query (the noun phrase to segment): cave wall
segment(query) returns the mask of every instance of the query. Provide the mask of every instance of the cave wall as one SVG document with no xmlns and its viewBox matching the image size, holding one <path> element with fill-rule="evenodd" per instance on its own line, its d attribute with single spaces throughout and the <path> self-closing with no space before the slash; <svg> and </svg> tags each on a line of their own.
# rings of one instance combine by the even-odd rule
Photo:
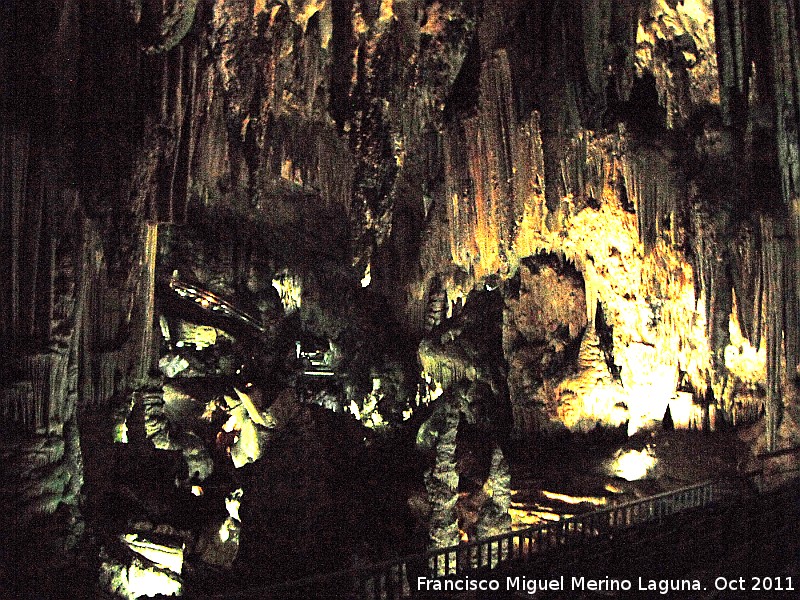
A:
<svg viewBox="0 0 800 600">
<path fill-rule="evenodd" d="M 336 290 L 362 278 L 375 242 L 388 236 L 393 178 L 405 152 L 439 112 L 448 86 L 456 75 L 474 19 L 474 8 L 456 3 L 432 6 L 361 3 L 295 2 L 283 4 L 186 0 L 85 2 L 4 3 L 1 12 L 4 44 L 0 59 L 2 82 L 2 189 L 3 275 L 3 381 L 0 397 L 3 437 L 5 528 L 23 541 L 40 524 L 45 539 L 71 537 L 78 532 L 77 509 L 82 476 L 77 411 L 106 411 L 147 383 L 154 364 L 154 295 L 158 233 L 189 223 L 218 245 L 206 244 L 212 254 L 238 257 L 212 274 L 211 288 L 242 296 L 242 286 L 221 287 L 218 283 L 241 283 L 240 273 L 262 264 L 307 275 L 311 320 L 322 321 L 322 332 L 335 334 L 360 305 L 350 292 L 343 311 Z M 219 229 L 242 221 L 251 246 L 230 235 L 218 235 Z M 193 266 L 177 259 L 175 268 Z"/>
<path fill-rule="evenodd" d="M 541 252 L 563 252 L 585 276 L 589 309 L 599 301 L 614 330 L 615 361 L 639 392 L 652 371 L 635 372 L 645 353 L 652 354 L 659 387 L 676 389 L 680 373 L 686 373 L 697 397 L 713 397 L 729 421 L 736 404 L 735 391 L 746 376 L 731 367 L 731 328 L 740 327 L 747 341 L 736 350 L 740 355 L 755 353 L 765 365 L 770 446 L 774 446 L 783 405 L 779 394 L 791 394 L 797 364 L 794 320 L 797 314 L 793 256 L 792 216 L 792 134 L 776 136 L 776 128 L 793 120 L 796 71 L 792 69 L 788 28 L 795 30 L 794 4 L 778 7 L 765 2 L 754 6 L 696 0 L 688 2 L 588 3 L 579 7 L 543 3 L 521 14 L 513 4 L 487 3 L 476 30 L 476 40 L 458 77 L 434 158 L 444 183 L 430 195 L 415 190 L 425 210 L 417 222 L 422 232 L 417 271 L 396 257 L 403 255 L 401 243 L 373 276 L 381 286 L 383 269 L 392 274 L 385 283 L 395 289 L 406 279 L 402 305 L 411 330 L 422 329 L 432 288 L 440 288 L 450 305 L 473 286 L 513 277 L 522 258 Z M 761 337 L 771 340 L 760 354 Z"/>
<path fill-rule="evenodd" d="M 82 481 L 81 460 L 76 415 L 78 401 L 79 323 L 86 308 L 85 282 L 86 228 L 73 180 L 74 140 L 68 138 L 76 123 L 69 107 L 76 94 L 76 67 L 69 59 L 77 53 L 77 6 L 68 4 L 24 22 L 16 32 L 8 16 L 16 7 L 3 6 L 2 37 L 7 40 L 0 58 L 4 89 L 0 103 L 3 130 L 0 145 L 0 225 L 2 232 L 2 273 L 5 282 L 2 293 L 2 363 L 0 401 L 3 437 L 2 444 L 3 480 L 0 489 L 4 507 L 2 525 L 10 543 L 4 544 L 2 560 L 5 564 L 18 536 L 40 530 L 44 552 L 55 552 L 75 542 L 72 524 L 75 520 Z M 61 508 L 59 518 L 52 521 L 47 518 Z"/>
</svg>

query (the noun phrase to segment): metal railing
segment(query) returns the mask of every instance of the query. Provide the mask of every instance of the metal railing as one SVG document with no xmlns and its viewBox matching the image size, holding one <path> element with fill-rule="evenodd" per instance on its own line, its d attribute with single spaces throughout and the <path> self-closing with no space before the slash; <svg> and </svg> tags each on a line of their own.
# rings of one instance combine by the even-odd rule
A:
<svg viewBox="0 0 800 600">
<path fill-rule="evenodd" d="M 560 520 L 544 523 L 482 539 L 407 557 L 359 568 L 311 577 L 265 588 L 226 594 L 226 598 L 254 598 L 347 597 L 362 600 L 394 600 L 411 597 L 416 588 L 417 576 L 429 579 L 465 575 L 496 568 L 498 564 L 529 561 L 541 552 L 574 544 L 580 544 L 607 534 L 644 523 L 658 522 L 668 516 L 691 509 L 706 507 L 723 499 L 727 485 L 724 481 L 710 480 L 660 494 Z"/>
<path fill-rule="evenodd" d="M 262 333 L 266 332 L 267 328 L 261 323 L 260 319 L 238 308 L 230 302 L 208 290 L 195 285 L 172 278 L 169 282 L 169 288 L 182 298 L 195 302 L 198 306 L 204 310 L 219 314 L 246 324 Z"/>
</svg>

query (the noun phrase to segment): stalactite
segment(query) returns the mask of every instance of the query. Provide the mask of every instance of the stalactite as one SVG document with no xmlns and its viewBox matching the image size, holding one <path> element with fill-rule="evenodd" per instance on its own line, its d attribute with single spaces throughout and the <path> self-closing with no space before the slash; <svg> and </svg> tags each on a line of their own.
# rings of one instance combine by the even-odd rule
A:
<svg viewBox="0 0 800 600">
<path fill-rule="evenodd" d="M 665 234 L 674 244 L 675 238 L 675 217 L 679 204 L 680 184 L 674 169 L 667 157 L 653 149 L 642 148 L 634 151 L 630 149 L 623 157 L 622 164 L 626 191 L 636 210 L 640 240 L 648 250 L 654 246 L 658 236 Z"/>
<path fill-rule="evenodd" d="M 777 143 L 779 176 L 783 203 L 788 208 L 792 236 L 794 240 L 793 247 L 787 250 L 786 264 L 786 285 L 791 286 L 791 292 L 782 299 L 786 320 L 785 336 L 787 368 L 792 372 L 798 367 L 798 359 L 797 300 L 800 295 L 800 0 L 771 0 L 769 25 L 772 44 L 772 51 Z"/>
<path fill-rule="evenodd" d="M 280 273 L 276 273 L 272 281 L 272 285 L 278 293 L 285 313 L 290 314 L 297 312 L 301 307 L 303 295 L 303 281 L 301 276 L 292 273 L 287 270 L 285 270 Z"/>
<path fill-rule="evenodd" d="M 9 284 L 4 298 L 2 318 L 2 331 L 13 347 L 18 341 L 32 344 L 48 342 L 51 332 L 54 280 L 56 273 L 55 259 L 58 237 L 65 226 L 63 222 L 75 210 L 74 191 L 58 189 L 58 176 L 32 147 L 31 133 L 5 126 L 0 131 L 2 138 L 0 158 L 3 168 L 0 178 L 2 201 L 0 208 L 0 224 L 5 242 L 5 256 L 10 258 L 5 264 L 5 275 Z M 32 143 L 42 143 L 37 138 Z"/>
<path fill-rule="evenodd" d="M 445 290 L 443 290 L 438 278 L 434 278 L 434 280 L 431 284 L 428 292 L 427 307 L 424 330 L 429 332 L 437 326 L 441 324 L 446 313 L 446 305 L 447 298 Z"/>
<path fill-rule="evenodd" d="M 132 205 L 142 211 L 145 219 L 156 219 L 162 222 L 183 222 L 186 217 L 193 159 L 197 145 L 196 112 L 199 105 L 198 66 L 198 41 L 190 40 L 155 60 L 160 62 L 162 74 L 160 81 L 161 107 L 160 116 L 152 115 L 140 159 L 134 170 L 136 183 L 133 194 Z"/>
<path fill-rule="evenodd" d="M 760 344 L 762 332 L 762 313 L 764 309 L 762 305 L 763 294 L 762 271 L 760 261 L 760 229 L 753 229 L 749 224 L 745 224 L 740 227 L 737 237 L 729 240 L 729 251 L 732 267 L 730 271 L 736 297 L 737 317 L 744 336 L 752 343 L 753 347 L 758 348 Z"/>
<path fill-rule="evenodd" d="M 611 19 L 610 0 L 594 0 L 590 2 L 584 2 L 581 8 L 581 27 L 583 35 L 583 47 L 589 86 L 588 92 L 598 96 L 605 93 L 605 85 L 603 68 L 605 59 L 604 52 L 604 42 L 607 38 Z"/>
<path fill-rule="evenodd" d="M 479 101 L 476 115 L 458 119 L 447 131 L 444 138 L 445 162 L 445 191 L 451 235 L 450 242 L 452 257 L 456 265 L 473 272 L 478 280 L 492 273 L 508 274 L 513 272 L 515 261 L 512 243 L 517 233 L 517 227 L 532 197 L 544 196 L 544 160 L 538 114 L 532 113 L 529 119 L 520 121 L 513 110 L 512 102 L 511 71 L 507 54 L 500 50 L 482 65 L 479 81 Z"/>
<path fill-rule="evenodd" d="M 784 375 L 782 364 L 792 373 L 798 364 L 798 273 L 800 269 L 798 201 L 800 186 L 800 155 L 797 132 L 800 121 L 800 47 L 797 42 L 800 5 L 796 0 L 747 3 L 741 0 L 714 1 L 714 7 L 725 144 L 733 162 L 732 176 L 735 180 L 730 204 L 751 207 L 760 219 L 760 227 L 754 228 L 745 221 L 737 226 L 737 233 L 729 239 L 726 258 L 736 296 L 737 315 L 744 334 L 756 348 L 764 337 L 767 349 L 767 447 L 776 448 L 781 417 Z M 703 287 L 707 300 L 714 294 L 716 283 L 708 280 L 709 264 L 701 264 Z M 786 214 L 790 217 L 788 229 L 778 221 Z M 781 202 L 763 199 L 780 196 Z M 768 122 L 764 115 L 773 115 L 773 122 Z M 770 212 L 764 214 L 763 208 L 771 204 Z M 770 147 L 769 140 L 775 139 L 778 145 Z"/>
<path fill-rule="evenodd" d="M 0 293 L 0 337 L 2 341 L 0 373 L 0 460 L 3 466 L 0 499 L 7 508 L 0 519 L 0 528 L 7 533 L 8 548 L 18 549 L 35 528 L 43 562 L 52 547 L 64 551 L 68 538 L 77 533 L 77 495 L 82 479 L 81 456 L 77 438 L 76 387 L 78 350 L 85 269 L 80 194 L 73 171 L 76 121 L 75 108 L 81 27 L 79 3 L 71 1 L 33 7 L 3 6 L 0 35 L 9 40 L 0 50 L 0 85 L 4 90 L 0 103 L 0 277 L 5 282 Z M 38 30 L 35 45 L 27 36 Z"/>
<path fill-rule="evenodd" d="M 0 288 L 2 312 L 2 337 L 7 340 L 16 337 L 19 319 L 19 261 L 19 248 L 22 208 L 24 201 L 28 158 L 29 136 L 26 131 L 14 131 L 4 124 L 0 130 L 3 142 L 0 146 L 0 179 L 2 198 L 2 225 L 4 233 L 0 238 L 3 248 L 2 255 L 7 258 L 3 262 L 3 281 L 8 282 Z"/>
<path fill-rule="evenodd" d="M 0 174 L 0 207 L 3 217 L 0 221 L 7 247 L 6 276 L 10 282 L 2 313 L 2 330 L 6 348 L 10 387 L 0 390 L 3 420 L 6 424 L 17 423 L 29 431 L 51 431 L 62 426 L 66 394 L 68 353 L 75 330 L 76 290 L 80 276 L 81 241 L 75 229 L 73 216 L 77 207 L 74 191 L 52 189 L 59 183 L 57 175 L 42 165 L 40 155 L 31 155 L 30 136 L 4 128 L 0 132 L 0 160 L 5 166 Z"/>
<path fill-rule="evenodd" d="M 784 270 L 787 266 L 785 262 L 786 255 L 782 235 L 782 226 L 767 217 L 763 217 L 761 223 L 762 249 L 762 272 L 765 276 L 764 287 L 766 315 L 767 371 L 766 426 L 766 441 L 768 450 L 774 450 L 777 446 L 777 436 L 782 414 L 781 361 L 783 336 L 785 331 L 784 310 L 785 293 L 784 282 Z"/>
<path fill-rule="evenodd" d="M 475 145 L 469 154 L 470 171 L 474 184 L 474 197 L 477 213 L 476 239 L 482 268 L 479 272 L 494 272 L 494 264 L 507 264 L 507 257 L 503 255 L 505 240 L 513 239 L 514 209 L 519 203 L 515 199 L 513 170 L 514 160 L 515 125 L 511 103 L 512 93 L 508 60 L 506 52 L 500 52 L 491 58 L 480 74 L 479 123 L 471 120 L 467 123 L 467 140 L 474 141 Z M 477 124 L 479 129 L 471 129 Z"/>
<path fill-rule="evenodd" d="M 599 290 L 595 280 L 598 276 L 593 262 L 588 262 L 584 267 L 583 275 L 585 288 L 585 298 L 587 313 L 587 322 L 589 329 L 594 330 L 596 322 L 597 311 L 601 310 L 601 300 Z"/>
<path fill-rule="evenodd" d="M 637 37 L 638 46 L 636 54 L 637 66 L 640 71 L 652 74 L 655 80 L 661 106 L 666 110 L 666 123 L 667 128 L 679 127 L 687 123 L 698 106 L 708 103 L 718 103 L 720 95 L 715 48 L 715 32 L 711 4 L 712 0 L 691 0 L 686 2 L 652 2 L 640 22 Z"/>
<path fill-rule="evenodd" d="M 310 200 L 316 197 L 327 206 L 340 207 L 349 213 L 352 209 L 351 202 L 353 187 L 354 166 L 350 152 L 329 127 L 323 123 L 305 120 L 298 115 L 282 114 L 271 119 L 263 141 L 265 147 L 263 171 L 261 175 L 265 210 L 274 202 L 274 195 L 282 198 L 293 197 Z"/>
<path fill-rule="evenodd" d="M 473 193 L 472 189 L 473 183 L 468 169 L 467 142 L 465 128 L 459 124 L 455 125 L 445 138 L 445 172 L 448 182 L 445 186 L 444 201 L 447 207 L 447 220 L 450 224 L 449 231 L 451 256 L 454 263 L 467 269 L 472 267 L 473 257 L 477 255 L 474 208 Z"/>
<path fill-rule="evenodd" d="M 698 287 L 704 299 L 706 322 L 706 334 L 712 354 L 711 361 L 711 381 L 715 386 L 715 393 L 721 397 L 722 378 L 725 372 L 724 365 L 724 350 L 729 342 L 729 320 L 732 309 L 732 284 L 726 262 L 726 237 L 725 233 L 728 224 L 723 213 L 719 215 L 712 215 L 695 208 L 692 213 L 696 263 L 695 264 L 696 278 L 701 283 Z"/>
<path fill-rule="evenodd" d="M 721 91 L 721 105 L 726 126 L 744 127 L 746 115 L 745 109 L 749 94 L 749 83 L 750 67 L 752 60 L 749 52 L 746 27 L 748 19 L 748 3 L 744 0 L 714 0 L 714 23 L 716 35 L 717 58 Z"/>
<path fill-rule="evenodd" d="M 611 163 L 616 161 L 616 156 L 622 150 L 614 147 L 614 142 L 607 139 L 599 140 L 588 131 L 584 131 L 577 134 L 571 141 L 564 153 L 562 164 L 562 185 L 567 195 L 572 196 L 573 200 L 580 205 L 577 209 L 587 202 L 595 208 L 601 203 L 606 194 L 606 185 L 609 178 L 609 170 Z"/>
<path fill-rule="evenodd" d="M 800 0 L 770 0 L 770 25 L 772 40 L 776 110 L 776 129 L 778 145 L 778 162 L 780 170 L 782 198 L 785 204 L 797 211 L 800 203 L 800 40 Z"/>
<path fill-rule="evenodd" d="M 136 294 L 135 307 L 138 314 L 132 325 L 132 329 L 136 332 L 132 337 L 134 347 L 131 353 L 133 365 L 132 370 L 132 379 L 137 382 L 144 382 L 154 361 L 155 293 L 155 279 L 158 237 L 158 223 L 149 223 L 145 225 L 144 242 L 144 253 L 141 271 L 140 284 Z"/>
</svg>

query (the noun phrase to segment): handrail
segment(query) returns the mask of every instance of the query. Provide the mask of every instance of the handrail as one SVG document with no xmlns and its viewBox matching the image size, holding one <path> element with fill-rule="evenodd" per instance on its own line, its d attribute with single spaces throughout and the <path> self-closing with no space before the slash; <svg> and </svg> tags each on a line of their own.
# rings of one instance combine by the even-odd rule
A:
<svg viewBox="0 0 800 600">
<path fill-rule="evenodd" d="M 756 455 L 756 458 L 761 460 L 783 456 L 791 454 L 800 453 L 800 446 L 794 446 L 794 447 L 778 449 L 773 451 L 761 453 Z"/>
<path fill-rule="evenodd" d="M 575 542 L 583 542 L 614 530 L 619 530 L 643 523 L 659 521 L 667 516 L 690 509 L 704 507 L 720 500 L 725 481 L 708 480 L 699 483 L 575 516 L 456 545 L 367 566 L 318 575 L 271 586 L 225 594 L 225 598 L 267 597 L 279 597 L 283 594 L 311 589 L 327 584 L 339 583 L 349 587 L 353 596 L 367 600 L 408 598 L 411 594 L 409 570 L 431 579 L 463 574 L 496 567 L 501 562 L 523 561 L 545 550 Z"/>
<path fill-rule="evenodd" d="M 169 288 L 181 297 L 195 302 L 204 310 L 222 314 L 227 317 L 247 324 L 262 333 L 266 332 L 267 328 L 261 323 L 259 319 L 238 308 L 230 302 L 226 300 L 214 293 L 197 285 L 192 284 L 173 278 L 169 282 Z"/>
</svg>

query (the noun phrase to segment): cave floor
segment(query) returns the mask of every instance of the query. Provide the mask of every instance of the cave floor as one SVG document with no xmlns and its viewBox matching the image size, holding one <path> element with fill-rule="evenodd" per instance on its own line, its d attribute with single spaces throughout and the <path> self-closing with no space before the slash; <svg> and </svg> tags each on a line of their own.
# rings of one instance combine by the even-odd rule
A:
<svg viewBox="0 0 800 600">
<path fill-rule="evenodd" d="M 512 515 L 514 528 L 521 528 L 548 520 L 554 520 L 678 488 L 725 474 L 735 474 L 747 450 L 737 431 L 730 429 L 705 433 L 694 430 L 665 431 L 660 428 L 640 431 L 628 438 L 618 431 L 606 430 L 547 438 L 535 446 L 517 446 L 509 456 L 512 476 Z M 642 472 L 627 478 L 620 476 L 618 456 L 633 455 L 634 466 L 637 458 L 644 457 L 653 460 L 652 466 L 644 472 L 645 465 L 640 466 Z"/>
<path fill-rule="evenodd" d="M 206 493 L 200 498 L 190 497 L 185 489 L 137 487 L 125 479 L 131 474 L 143 482 L 156 481 L 159 464 L 139 461 L 132 473 L 114 472 L 117 465 L 129 463 L 116 455 L 135 450 L 99 437 L 109 425 L 86 416 L 82 430 L 86 442 L 87 518 L 100 544 L 113 532 L 125 531 L 135 519 L 160 518 L 185 529 L 201 531 L 224 518 L 225 496 L 236 487 L 245 487 L 243 554 L 247 559 L 227 573 L 195 561 L 187 562 L 189 578 L 205 590 L 238 588 L 242 575 L 247 581 L 267 563 L 272 567 L 266 579 L 280 581 L 351 567 L 354 559 L 365 564 L 424 550 L 425 535 L 408 513 L 406 501 L 413 493 L 422 468 L 414 448 L 362 442 L 363 430 L 350 417 L 315 406 L 297 405 L 291 429 L 271 439 L 262 459 L 242 470 L 234 469 L 223 455 L 215 454 L 215 473 L 203 485 Z M 665 431 L 659 428 L 628 436 L 621 430 L 604 430 L 540 438 L 535 445 L 513 445 L 507 452 L 511 473 L 512 526 L 518 528 L 589 511 L 734 472 L 747 450 L 737 431 Z M 166 403 L 165 414 L 176 427 L 198 430 L 205 422 L 201 415 L 213 386 L 205 386 L 204 393 L 192 392 L 191 398 L 178 395 Z M 614 474 L 614 459 L 629 451 L 652 457 L 655 462 L 642 479 L 628 480 Z"/>
</svg>

